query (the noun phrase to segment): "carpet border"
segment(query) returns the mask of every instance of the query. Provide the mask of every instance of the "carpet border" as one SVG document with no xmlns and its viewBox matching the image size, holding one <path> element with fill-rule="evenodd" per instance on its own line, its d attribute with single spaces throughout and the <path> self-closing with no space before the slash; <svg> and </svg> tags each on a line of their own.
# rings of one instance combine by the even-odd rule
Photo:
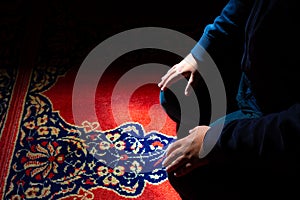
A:
<svg viewBox="0 0 300 200">
<path fill-rule="evenodd" d="M 4 125 L 2 135 L 0 142 L 0 145 L 2 149 L 2 153 L 0 155 L 0 199 L 4 199 L 6 185 L 7 185 L 6 181 L 11 162 L 14 149 L 14 145 L 16 141 L 19 132 L 21 119 L 24 111 L 25 101 L 26 95 L 28 91 L 29 85 L 30 80 L 32 75 L 32 70 L 25 69 L 20 67 L 17 71 L 16 80 L 13 87 L 11 100 L 10 100 L 7 112 L 7 116 Z"/>
</svg>

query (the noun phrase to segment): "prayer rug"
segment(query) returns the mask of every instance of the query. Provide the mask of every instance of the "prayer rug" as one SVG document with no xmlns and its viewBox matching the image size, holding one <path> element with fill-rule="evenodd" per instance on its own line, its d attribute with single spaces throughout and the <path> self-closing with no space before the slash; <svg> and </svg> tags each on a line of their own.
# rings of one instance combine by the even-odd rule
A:
<svg viewBox="0 0 300 200">
<path fill-rule="evenodd" d="M 159 88 L 154 84 L 147 84 L 136 89 L 128 101 L 130 105 L 125 105 L 123 101 L 114 100 L 116 105 L 111 104 L 115 82 L 113 73 L 107 73 L 99 82 L 94 99 L 85 99 L 84 95 L 80 98 L 81 108 L 94 101 L 96 117 L 84 115 L 75 123 L 72 105 L 72 94 L 78 68 L 48 66 L 38 65 L 32 69 L 18 68 L 7 68 L 1 69 L 0 78 L 0 138 L 1 145 L 0 161 L 0 198 L 5 199 L 88 199 L 145 199 L 175 200 L 180 198 L 168 182 L 166 171 L 161 165 L 166 148 L 175 140 L 175 124 L 163 111 L 159 106 Z M 121 87 L 122 94 L 117 95 L 116 99 L 126 97 L 126 84 Z M 130 118 L 124 115 L 123 107 L 128 110 Z M 89 85 L 82 85 L 82 90 L 88 90 Z M 113 116 L 118 116 L 117 123 Z M 111 107 L 117 105 L 117 110 Z"/>
</svg>

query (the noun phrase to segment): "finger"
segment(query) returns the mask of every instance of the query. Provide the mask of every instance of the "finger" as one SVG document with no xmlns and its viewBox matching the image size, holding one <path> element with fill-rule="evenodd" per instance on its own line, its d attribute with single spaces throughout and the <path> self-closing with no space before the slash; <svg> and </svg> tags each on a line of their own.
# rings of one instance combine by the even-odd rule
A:
<svg viewBox="0 0 300 200">
<path fill-rule="evenodd" d="M 182 145 L 182 140 L 184 139 L 179 139 L 177 140 L 176 140 L 167 147 L 166 152 L 166 156 L 168 156 L 174 151 L 179 149 Z"/>
<path fill-rule="evenodd" d="M 168 157 L 167 155 L 165 159 L 162 164 L 162 165 L 167 168 L 176 160 L 176 156 L 170 155 Z"/>
<path fill-rule="evenodd" d="M 171 162 L 174 162 L 178 157 L 182 156 L 182 153 L 180 149 L 180 145 L 172 145 L 171 147 L 167 149 L 167 152 L 165 156 L 165 159 L 162 164 L 165 167 L 167 167 L 173 163 Z"/>
<path fill-rule="evenodd" d="M 160 87 L 162 87 L 169 78 L 171 76 L 175 74 L 178 74 L 178 71 L 176 65 L 174 66 L 168 70 L 166 74 L 161 78 L 161 82 L 157 85 Z"/>
<path fill-rule="evenodd" d="M 176 72 L 176 66 L 174 66 L 170 68 L 167 72 L 162 78 L 164 81 L 166 79 L 171 75 Z"/>
<path fill-rule="evenodd" d="M 185 94 L 187 97 L 190 93 L 191 85 L 194 79 L 194 75 L 195 74 L 191 73 L 186 87 L 185 90 Z"/>
<path fill-rule="evenodd" d="M 157 85 L 163 89 L 166 89 L 164 88 L 170 85 L 174 82 L 178 81 L 178 79 L 182 78 L 182 77 L 175 79 L 174 77 L 176 77 L 183 73 L 182 63 L 181 65 L 180 63 L 173 66 L 173 67 L 169 69 L 165 75 L 161 78 L 161 82 Z M 173 76 L 172 81 L 169 81 L 170 79 L 171 76 L 172 78 Z M 168 82 L 166 83 L 167 80 Z"/>
<path fill-rule="evenodd" d="M 183 78 L 184 77 L 180 74 L 176 72 L 172 74 L 165 79 L 162 84 L 161 87 L 162 90 L 166 90 L 164 89 L 171 85 L 175 82 Z"/>
<path fill-rule="evenodd" d="M 162 77 L 160 82 L 158 84 L 159 88 L 160 87 L 165 84 L 165 82 L 170 76 L 176 72 L 175 68 L 173 67 L 170 69 L 169 69 L 167 73 Z"/>
<path fill-rule="evenodd" d="M 171 78 L 165 82 L 164 86 L 161 87 L 162 90 L 164 90 L 168 87 L 169 87 L 174 83 L 183 78 L 179 75 L 177 75 L 173 77 L 169 77 Z"/>
<path fill-rule="evenodd" d="M 169 156 L 177 147 L 177 141 L 175 141 L 175 142 L 168 146 L 168 148 L 166 150 L 166 156 Z"/>
<path fill-rule="evenodd" d="M 199 128 L 197 126 L 195 127 L 194 128 L 189 130 L 189 132 L 190 134 L 194 132 Z"/>
<path fill-rule="evenodd" d="M 178 169 L 180 169 L 184 164 L 185 166 L 186 161 L 186 157 L 185 159 L 184 155 L 180 155 L 182 156 L 177 156 L 176 159 L 175 159 L 171 162 L 170 163 L 170 164 L 166 166 L 166 170 L 167 172 L 178 171 Z"/>
</svg>

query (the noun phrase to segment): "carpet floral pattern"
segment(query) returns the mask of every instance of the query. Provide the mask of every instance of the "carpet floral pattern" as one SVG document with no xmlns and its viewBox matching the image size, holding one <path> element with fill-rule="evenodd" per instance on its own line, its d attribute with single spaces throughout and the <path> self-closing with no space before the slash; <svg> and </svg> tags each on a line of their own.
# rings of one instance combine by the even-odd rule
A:
<svg viewBox="0 0 300 200">
<path fill-rule="evenodd" d="M 109 190 L 121 197 L 135 198 L 143 194 L 146 183 L 155 185 L 167 180 L 166 173 L 161 164 L 166 148 L 175 138 L 156 131 L 146 132 L 141 124 L 134 122 L 123 123 L 114 129 L 104 131 L 99 129 L 98 122 L 83 121 L 82 126 L 77 126 L 67 123 L 53 107 L 50 99 L 41 93 L 53 85 L 59 76 L 65 75 L 66 69 L 46 68 L 36 68 L 32 74 L 29 87 L 26 96 L 18 135 L 16 140 L 6 183 L 4 199 L 63 199 L 68 196 L 77 199 L 95 199 L 95 195 L 90 191 L 99 188 Z M 6 103 L 2 101 L 2 108 Z M 5 114 L 1 114 L 1 120 Z"/>
</svg>

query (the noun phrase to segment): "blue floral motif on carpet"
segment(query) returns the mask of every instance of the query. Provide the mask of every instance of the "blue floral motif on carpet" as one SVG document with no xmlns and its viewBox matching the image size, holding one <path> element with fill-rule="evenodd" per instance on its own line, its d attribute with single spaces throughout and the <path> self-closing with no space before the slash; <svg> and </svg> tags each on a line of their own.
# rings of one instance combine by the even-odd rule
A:
<svg viewBox="0 0 300 200">
<path fill-rule="evenodd" d="M 85 121 L 81 127 L 76 127 L 63 121 L 57 112 L 52 111 L 51 104 L 47 98 L 41 95 L 28 95 L 27 108 L 23 119 L 19 137 L 15 147 L 15 151 L 7 181 L 6 199 L 22 198 L 41 199 L 39 198 L 55 199 L 60 198 L 66 195 L 77 194 L 82 189 L 87 190 L 94 188 L 105 188 L 114 191 L 119 195 L 129 197 L 134 197 L 139 195 L 143 192 L 146 182 L 156 184 L 166 180 L 167 175 L 161 163 L 166 149 L 170 143 L 174 140 L 174 137 L 168 136 L 155 131 L 146 133 L 140 123 L 130 122 L 121 125 L 112 130 L 102 131 L 97 130 L 97 123 L 93 123 Z"/>
</svg>

